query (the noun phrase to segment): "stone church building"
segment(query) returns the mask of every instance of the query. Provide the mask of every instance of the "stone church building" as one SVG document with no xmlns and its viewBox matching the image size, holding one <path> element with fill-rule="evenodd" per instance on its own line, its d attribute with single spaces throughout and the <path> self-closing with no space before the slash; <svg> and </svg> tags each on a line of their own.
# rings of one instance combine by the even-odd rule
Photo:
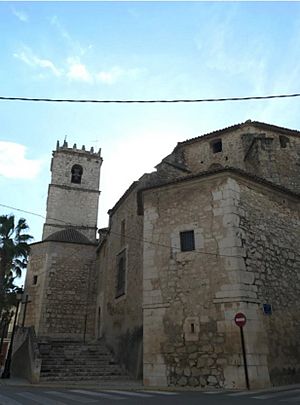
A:
<svg viewBox="0 0 300 405">
<path fill-rule="evenodd" d="M 300 382 L 300 176 L 300 132 L 251 120 L 179 143 L 174 150 L 157 165 L 155 171 L 134 182 L 110 210 L 108 227 L 97 231 L 97 220 L 101 158 L 100 151 L 71 148 L 65 143 L 54 150 L 51 166 L 52 177 L 48 193 L 47 214 L 42 241 L 32 245 L 25 289 L 31 301 L 27 308 L 26 325 L 34 327 L 38 342 L 104 342 L 120 365 L 134 378 L 143 380 L 146 386 L 178 386 L 232 388 L 245 388 L 245 374 L 240 331 L 234 320 L 236 313 L 243 313 L 247 319 L 243 331 L 250 388 L 258 388 Z"/>
</svg>

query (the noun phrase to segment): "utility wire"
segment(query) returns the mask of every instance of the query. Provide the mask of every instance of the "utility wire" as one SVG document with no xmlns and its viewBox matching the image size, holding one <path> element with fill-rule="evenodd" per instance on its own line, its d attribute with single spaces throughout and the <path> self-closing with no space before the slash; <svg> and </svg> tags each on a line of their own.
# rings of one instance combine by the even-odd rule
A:
<svg viewBox="0 0 300 405">
<path fill-rule="evenodd" d="M 46 217 L 40 214 L 32 212 L 33 211 L 28 211 L 21 209 L 6 205 L 2 204 L 0 204 L 1 207 L 12 209 L 16 211 L 22 212 L 25 213 L 39 217 L 43 219 L 46 219 Z M 64 223 L 64 224 L 72 226 L 72 224 L 63 220 L 62 220 L 55 218 L 48 217 L 48 219 L 55 220 L 53 221 L 58 221 Z"/>
<path fill-rule="evenodd" d="M 147 100 L 137 99 L 133 100 L 125 99 L 106 100 L 96 99 L 66 99 L 44 98 L 18 97 L 10 97 L 0 96 L 0 101 L 19 101 L 42 102 L 71 103 L 125 103 L 129 104 L 132 103 L 195 103 L 214 102 L 237 101 L 260 100 L 268 99 L 291 98 L 300 97 L 300 93 L 296 93 L 292 94 L 283 94 L 275 95 L 257 96 L 235 97 L 214 98 L 192 99 L 151 99 Z"/>
<path fill-rule="evenodd" d="M 147 243 L 152 245 L 170 249 L 176 251 L 180 251 L 180 248 L 175 246 L 165 244 L 156 242 L 149 240 L 144 239 L 131 236 L 125 234 L 125 238 L 130 239 L 137 242 Z M 204 251 L 194 250 L 193 253 L 218 257 L 238 258 L 242 257 L 239 255 L 228 255 L 220 254 L 216 252 L 208 252 Z M 41 218 L 46 219 L 46 217 L 36 213 L 30 211 L 26 211 L 21 209 L 6 205 L 0 203 L 0 206 L 29 214 L 37 216 Z M 122 236 L 121 233 L 115 232 L 109 229 L 108 233 L 110 233 L 114 234 L 118 236 Z M 50 219 L 55 220 L 62 222 L 64 222 L 66 225 L 73 226 L 65 221 L 53 218 Z M 48 225 L 52 225 L 54 224 L 50 224 Z"/>
</svg>

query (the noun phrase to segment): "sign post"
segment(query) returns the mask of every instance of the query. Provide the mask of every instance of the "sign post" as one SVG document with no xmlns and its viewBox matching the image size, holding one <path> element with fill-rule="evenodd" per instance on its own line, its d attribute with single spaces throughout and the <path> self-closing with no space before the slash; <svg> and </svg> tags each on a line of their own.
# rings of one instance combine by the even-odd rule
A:
<svg viewBox="0 0 300 405">
<path fill-rule="evenodd" d="M 242 313 L 240 312 L 236 314 L 234 318 L 235 324 L 240 328 L 240 332 L 242 349 L 243 358 L 245 375 L 246 388 L 249 390 L 250 389 L 248 373 L 247 362 L 245 346 L 245 342 L 244 337 L 243 328 L 245 325 L 247 320 L 245 315 Z"/>
</svg>

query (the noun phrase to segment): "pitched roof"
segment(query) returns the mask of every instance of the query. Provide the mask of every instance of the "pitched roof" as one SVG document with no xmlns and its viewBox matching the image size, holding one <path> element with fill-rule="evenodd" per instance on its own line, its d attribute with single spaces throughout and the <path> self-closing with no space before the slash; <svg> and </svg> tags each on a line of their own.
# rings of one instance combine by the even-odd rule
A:
<svg viewBox="0 0 300 405">
<path fill-rule="evenodd" d="M 60 231 L 58 231 L 48 236 L 44 241 L 66 242 L 70 243 L 85 244 L 95 244 L 92 242 L 85 236 L 74 228 L 67 228 Z"/>
<path fill-rule="evenodd" d="M 257 121 L 246 120 L 245 122 L 214 131 L 197 137 L 186 140 L 187 141 L 178 142 L 175 149 L 183 145 L 191 144 L 200 140 L 214 138 L 214 137 L 223 135 L 242 128 L 248 125 L 255 127 L 259 129 L 271 131 L 283 134 L 285 135 L 300 136 L 300 131 L 286 128 Z"/>
<path fill-rule="evenodd" d="M 109 209 L 107 213 L 110 215 L 112 215 L 122 203 L 127 197 L 134 189 L 138 184 L 138 181 L 134 181 L 129 187 L 123 194 L 120 198 L 111 209 Z"/>
<path fill-rule="evenodd" d="M 141 214 L 142 196 L 143 192 L 150 190 L 166 187 L 180 183 L 191 181 L 196 179 L 208 177 L 216 174 L 229 172 L 230 173 L 236 174 L 249 179 L 257 183 L 259 183 L 272 188 L 273 189 L 284 193 L 298 199 L 300 198 L 300 193 L 295 192 L 289 189 L 265 179 L 250 173 L 238 168 L 232 167 L 226 166 L 228 167 L 221 168 L 205 171 L 190 175 L 178 178 L 156 185 L 145 187 L 138 191 L 138 210 Z"/>
</svg>

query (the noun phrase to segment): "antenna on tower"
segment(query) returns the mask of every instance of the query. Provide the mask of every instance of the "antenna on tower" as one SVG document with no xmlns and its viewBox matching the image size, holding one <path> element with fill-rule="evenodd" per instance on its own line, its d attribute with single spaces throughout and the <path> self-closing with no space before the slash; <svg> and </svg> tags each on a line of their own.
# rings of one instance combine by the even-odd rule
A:
<svg viewBox="0 0 300 405">
<path fill-rule="evenodd" d="M 63 146 L 66 147 L 68 147 L 67 139 L 67 135 L 65 135 Z"/>
</svg>

